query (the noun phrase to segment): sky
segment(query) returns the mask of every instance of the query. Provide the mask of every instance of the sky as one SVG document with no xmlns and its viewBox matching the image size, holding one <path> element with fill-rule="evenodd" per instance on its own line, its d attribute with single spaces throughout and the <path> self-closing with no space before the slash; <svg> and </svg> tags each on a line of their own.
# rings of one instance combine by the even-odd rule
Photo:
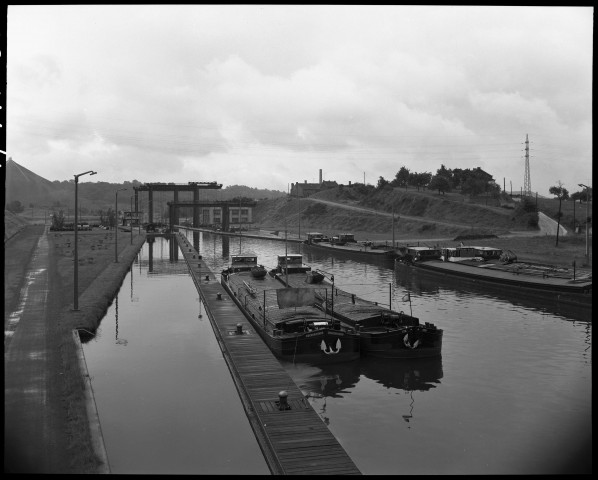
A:
<svg viewBox="0 0 598 480">
<path fill-rule="evenodd" d="M 206 182 L 288 191 L 292 183 L 325 180 L 376 185 L 380 177 L 390 181 L 404 165 L 410 172 L 435 174 L 442 165 L 450 169 L 483 168 L 508 192 L 518 193 L 524 187 L 527 139 L 531 191 L 549 197 L 549 187 L 561 184 L 571 193 L 581 190 L 578 184 L 592 185 L 592 113 L 593 7 L 454 6 L 180 5 L 9 5 L 7 19 L 6 157 L 48 180 L 69 180 L 79 173 L 94 169 L 98 175 L 81 177 L 79 181 Z"/>
</svg>

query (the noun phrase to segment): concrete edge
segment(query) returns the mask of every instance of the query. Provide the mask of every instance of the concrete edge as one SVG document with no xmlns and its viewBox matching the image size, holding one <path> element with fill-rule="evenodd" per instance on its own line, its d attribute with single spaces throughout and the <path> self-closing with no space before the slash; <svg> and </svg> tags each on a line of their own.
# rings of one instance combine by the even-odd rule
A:
<svg viewBox="0 0 598 480">
<path fill-rule="evenodd" d="M 109 474 L 111 473 L 100 422 L 92 386 L 91 379 L 89 375 L 83 350 L 78 331 L 74 329 L 72 334 L 77 350 L 79 367 L 81 375 L 85 382 L 85 395 L 86 407 L 90 430 L 92 447 L 95 453 L 101 462 L 97 469 L 97 473 L 102 474 Z"/>
</svg>

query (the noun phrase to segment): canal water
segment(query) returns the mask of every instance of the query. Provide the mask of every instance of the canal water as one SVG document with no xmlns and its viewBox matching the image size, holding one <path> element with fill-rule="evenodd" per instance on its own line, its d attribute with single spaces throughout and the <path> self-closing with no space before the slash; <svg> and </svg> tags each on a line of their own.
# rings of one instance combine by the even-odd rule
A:
<svg viewBox="0 0 598 480">
<path fill-rule="evenodd" d="M 92 384 L 110 467 L 113 474 L 269 474 L 269 470 L 251 428 L 217 341 L 184 261 L 174 262 L 169 259 L 169 246 L 167 240 L 159 237 L 153 244 L 145 244 L 122 284 L 113 303 L 102 320 L 96 338 L 82 345 Z"/>
<path fill-rule="evenodd" d="M 392 266 L 337 257 L 295 243 L 188 233 L 189 241 L 198 244 L 203 258 L 215 273 L 227 266 L 230 254 L 255 252 L 260 263 L 273 268 L 278 254 L 303 253 L 305 263 L 334 275 L 335 285 L 369 299 L 410 313 L 444 330 L 442 358 L 414 361 L 363 359 L 353 362 L 320 368 L 298 363 L 282 362 L 286 369 L 363 474 L 538 474 L 591 472 L 591 393 L 591 312 L 582 309 L 554 307 L 549 302 L 535 303 L 522 295 L 493 291 L 455 281 L 425 277 L 411 271 L 395 271 Z M 152 249 L 153 265 L 150 272 L 148 244 L 142 251 L 100 327 L 99 336 L 84 346 L 113 473 L 262 473 L 267 471 L 207 319 L 201 313 L 202 307 L 182 256 L 170 260 L 167 240 L 157 239 Z M 410 292 L 410 302 L 401 301 Z"/>
</svg>

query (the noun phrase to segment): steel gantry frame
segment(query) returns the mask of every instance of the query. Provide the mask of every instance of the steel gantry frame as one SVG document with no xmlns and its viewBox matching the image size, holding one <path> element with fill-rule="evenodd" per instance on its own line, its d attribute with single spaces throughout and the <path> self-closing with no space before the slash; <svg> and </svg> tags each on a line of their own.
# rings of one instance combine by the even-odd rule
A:
<svg viewBox="0 0 598 480">
<path fill-rule="evenodd" d="M 188 182 L 187 184 L 167 183 L 158 182 L 146 183 L 138 187 L 134 187 L 135 195 L 134 207 L 137 217 L 139 212 L 139 203 L 138 196 L 140 191 L 148 191 L 148 222 L 153 223 L 153 192 L 173 191 L 174 195 L 174 203 L 178 202 L 178 192 L 189 191 L 193 192 L 193 203 L 199 203 L 199 191 L 202 189 L 222 189 L 222 184 L 215 182 Z M 194 219 L 194 224 L 198 224 L 198 208 L 194 207 L 193 213 Z"/>
</svg>

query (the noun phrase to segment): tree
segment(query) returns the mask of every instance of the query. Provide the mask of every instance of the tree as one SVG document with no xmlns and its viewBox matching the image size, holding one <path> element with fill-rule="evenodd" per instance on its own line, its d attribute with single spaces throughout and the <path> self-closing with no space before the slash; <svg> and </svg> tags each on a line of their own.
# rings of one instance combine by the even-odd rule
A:
<svg viewBox="0 0 598 480">
<path fill-rule="evenodd" d="M 439 194 L 451 191 L 451 187 L 450 180 L 445 176 L 439 175 L 435 175 L 431 180 L 428 186 L 429 189 L 438 190 Z"/>
<path fill-rule="evenodd" d="M 111 227 L 116 227 L 116 213 L 110 208 L 108 208 L 108 210 L 106 214 L 108 226 Z"/>
<path fill-rule="evenodd" d="M 483 179 L 479 179 L 472 176 L 468 176 L 464 181 L 461 186 L 462 194 L 469 194 L 475 196 L 485 192 L 486 187 L 487 183 Z"/>
<path fill-rule="evenodd" d="M 54 211 L 53 213 L 52 220 L 52 225 L 53 229 L 58 231 L 62 230 L 65 222 L 64 211 L 62 210 L 61 209 L 57 215 Z"/>
<path fill-rule="evenodd" d="M 10 202 L 6 205 L 6 209 L 13 213 L 20 213 L 24 211 L 24 208 L 20 201 L 16 200 Z"/>
<path fill-rule="evenodd" d="M 439 176 L 447 178 L 450 183 L 452 180 L 453 174 L 451 170 L 446 168 L 444 164 L 441 164 L 441 167 L 437 170 L 436 175 Z"/>
<path fill-rule="evenodd" d="M 410 171 L 404 166 L 402 166 L 395 176 L 395 178 L 392 183 L 393 183 L 393 186 L 404 187 L 406 188 L 409 183 L 410 173 Z"/>
<path fill-rule="evenodd" d="M 380 176 L 377 183 L 377 189 L 381 189 L 383 188 L 390 183 L 388 180 L 384 179 L 384 177 Z"/>
<path fill-rule="evenodd" d="M 409 174 L 409 184 L 416 187 L 418 191 L 422 188 L 424 188 L 431 182 L 432 174 L 428 172 L 420 173 L 414 172 Z"/>
<path fill-rule="evenodd" d="M 557 215 L 558 219 L 556 241 L 556 246 L 558 247 L 559 236 L 560 228 L 560 222 L 562 214 L 561 210 L 562 200 L 565 200 L 569 198 L 569 192 L 564 187 L 561 181 L 559 179 L 558 185 L 550 187 L 549 193 L 555 196 L 559 199 L 559 210 Z"/>
<path fill-rule="evenodd" d="M 457 168 L 452 170 L 452 174 L 453 188 L 462 188 L 462 186 L 464 182 L 467 177 L 467 175 L 466 171 L 462 169 Z"/>
</svg>

